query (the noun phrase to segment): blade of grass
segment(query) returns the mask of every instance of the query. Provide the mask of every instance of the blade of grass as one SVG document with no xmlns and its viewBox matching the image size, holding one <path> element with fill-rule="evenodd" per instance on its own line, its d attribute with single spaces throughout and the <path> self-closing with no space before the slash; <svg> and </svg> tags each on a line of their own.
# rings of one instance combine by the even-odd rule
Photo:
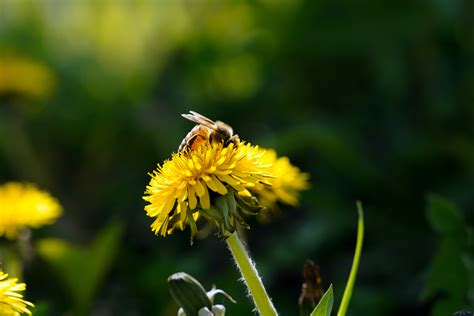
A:
<svg viewBox="0 0 474 316">
<path fill-rule="evenodd" d="M 351 271 L 348 279 L 340 306 L 338 311 L 337 316 L 345 316 L 351 297 L 359 265 L 360 257 L 362 249 L 364 233 L 364 227 L 363 210 L 361 202 L 357 200 L 358 220 L 358 226 L 356 247 L 352 265 Z"/>
</svg>

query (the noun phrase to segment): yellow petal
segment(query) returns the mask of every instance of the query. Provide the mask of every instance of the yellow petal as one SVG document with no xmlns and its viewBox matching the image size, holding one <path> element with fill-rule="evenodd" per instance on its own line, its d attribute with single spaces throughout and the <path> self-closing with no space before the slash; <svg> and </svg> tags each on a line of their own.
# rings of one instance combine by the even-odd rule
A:
<svg viewBox="0 0 474 316">
<path fill-rule="evenodd" d="M 189 169 L 194 169 L 194 164 L 192 159 L 188 159 L 187 162 Z"/>
<path fill-rule="evenodd" d="M 160 214 L 161 212 L 160 217 L 163 214 L 167 215 L 172 209 L 175 203 L 175 199 L 173 198 L 168 198 L 165 203 L 163 203 L 159 208 Z"/>
<path fill-rule="evenodd" d="M 225 182 L 231 185 L 236 185 L 240 184 L 240 182 L 234 179 L 232 176 L 228 175 L 219 175 L 218 178 L 223 182 Z"/>
<path fill-rule="evenodd" d="M 223 195 L 227 194 L 228 190 L 227 189 L 222 183 L 221 181 L 214 176 L 212 176 L 211 179 L 212 180 L 208 182 L 208 184 L 212 182 L 215 188 L 215 190 L 214 191 L 222 195 Z"/>
<path fill-rule="evenodd" d="M 189 186 L 188 189 L 188 194 L 189 206 L 191 210 L 195 209 L 197 205 L 197 199 L 195 194 L 195 190 L 193 186 Z"/>
<path fill-rule="evenodd" d="M 201 197 L 200 195 L 200 204 L 203 209 L 209 209 L 210 207 L 210 198 L 209 193 L 206 186 L 204 186 L 205 192 Z"/>
<path fill-rule="evenodd" d="M 249 191 L 245 189 L 246 190 L 239 191 L 238 194 L 242 196 L 250 197 L 252 196 L 250 192 Z"/>
<path fill-rule="evenodd" d="M 202 167 L 202 165 L 201 165 L 196 157 L 194 157 L 193 160 L 195 167 L 198 171 L 200 171 Z"/>
<path fill-rule="evenodd" d="M 187 210 L 187 202 L 182 202 L 178 204 L 178 208 L 177 209 L 180 214 L 180 220 L 179 225 L 181 230 L 185 229 L 184 228 L 184 224 L 186 220 Z"/>
<path fill-rule="evenodd" d="M 204 195 L 205 191 L 205 187 L 199 179 L 196 180 L 196 185 L 194 187 L 196 191 L 197 196 L 202 197 L 200 196 Z"/>
</svg>

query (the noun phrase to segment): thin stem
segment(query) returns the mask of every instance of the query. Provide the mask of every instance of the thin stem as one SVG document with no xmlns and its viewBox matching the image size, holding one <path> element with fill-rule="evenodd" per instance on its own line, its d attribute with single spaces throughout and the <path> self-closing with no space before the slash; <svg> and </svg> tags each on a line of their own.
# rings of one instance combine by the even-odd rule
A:
<svg viewBox="0 0 474 316">
<path fill-rule="evenodd" d="M 357 237 L 355 254 L 354 255 L 353 262 L 351 270 L 346 286 L 340 306 L 338 311 L 337 316 L 345 316 L 351 297 L 358 269 L 363 242 L 364 232 L 364 228 L 363 211 L 361 203 L 357 200 L 358 217 L 359 215 L 358 224 Z"/>
<path fill-rule="evenodd" d="M 261 316 L 274 316 L 278 315 L 264 287 L 261 279 L 259 276 L 254 263 L 250 258 L 244 246 L 236 232 L 230 234 L 228 232 L 226 242 L 239 268 L 245 282 L 254 301 L 256 307 Z"/>
<path fill-rule="evenodd" d="M 19 254 L 17 249 L 14 247 L 14 243 L 10 242 L 0 244 L 0 270 L 3 270 L 3 272 L 7 273 L 12 277 L 17 278 L 21 280 L 23 271 L 22 266 L 22 261 Z"/>
</svg>

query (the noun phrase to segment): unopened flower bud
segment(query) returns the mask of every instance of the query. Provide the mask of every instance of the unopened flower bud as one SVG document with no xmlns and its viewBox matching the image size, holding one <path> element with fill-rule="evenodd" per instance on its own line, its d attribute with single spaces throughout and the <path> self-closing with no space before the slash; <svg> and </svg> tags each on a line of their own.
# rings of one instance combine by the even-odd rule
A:
<svg viewBox="0 0 474 316">
<path fill-rule="evenodd" d="M 198 316 L 214 316 L 214 314 L 206 307 L 204 307 L 200 309 L 198 313 Z"/>
<path fill-rule="evenodd" d="M 193 277 L 183 272 L 179 272 L 172 275 L 168 278 L 169 289 L 173 298 L 180 307 L 177 313 L 177 316 L 224 316 L 226 311 L 224 306 L 219 304 L 213 305 L 214 299 L 217 294 L 221 294 L 234 303 L 237 303 L 231 296 L 222 290 L 218 289 L 214 286 L 210 291 L 206 292 L 203 286 Z"/>
<path fill-rule="evenodd" d="M 219 304 L 215 304 L 217 305 L 212 306 L 212 310 L 211 310 L 214 316 L 225 316 L 225 312 L 226 310 L 224 306 Z"/>
<path fill-rule="evenodd" d="M 464 311 L 459 311 L 453 314 L 453 316 L 473 316 L 474 314 L 474 313 L 471 313 L 473 312 L 462 310 Z"/>
<path fill-rule="evenodd" d="M 183 272 L 172 274 L 168 279 L 169 289 L 173 298 L 182 309 L 187 316 L 197 316 L 199 311 L 204 307 L 211 308 L 212 305 L 203 286 L 193 277 Z"/>
</svg>

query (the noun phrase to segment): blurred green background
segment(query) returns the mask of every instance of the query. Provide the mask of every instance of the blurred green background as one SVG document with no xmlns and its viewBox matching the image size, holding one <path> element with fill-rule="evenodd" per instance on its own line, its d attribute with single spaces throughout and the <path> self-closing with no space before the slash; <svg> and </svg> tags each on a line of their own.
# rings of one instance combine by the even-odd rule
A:
<svg viewBox="0 0 474 316">
<path fill-rule="evenodd" d="M 311 257 L 321 268 L 324 286 L 334 283 L 337 306 L 351 265 L 356 233 L 356 199 L 362 200 L 365 208 L 366 237 L 358 279 L 348 315 L 445 315 L 474 305 L 471 228 L 474 217 L 474 2 L 469 0 L 401 1 L 319 1 L 289 0 L 231 1 L 103 0 L 66 1 L 0 0 L 0 61 L 0 118 L 0 181 L 31 181 L 56 196 L 65 208 L 64 216 L 54 225 L 32 232 L 39 252 L 25 267 L 28 299 L 40 305 L 46 315 L 175 315 L 176 308 L 168 292 L 166 278 L 176 271 L 186 271 L 199 279 L 208 290 L 214 283 L 237 299 L 237 306 L 226 302 L 229 315 L 251 315 L 252 306 L 224 243 L 211 236 L 190 246 L 188 230 L 163 239 L 152 235 L 141 198 L 155 165 L 170 156 L 193 125 L 179 116 L 190 109 L 230 124 L 243 140 L 275 149 L 311 175 L 311 189 L 303 193 L 299 209 L 282 206 L 282 213 L 266 225 L 251 219 L 247 236 L 249 247 L 278 310 L 284 315 L 296 315 L 304 260 Z M 37 65 L 16 75 L 4 66 L 16 58 L 28 60 Z M 68 253 L 69 263 L 54 259 L 54 251 Z M 2 88 L 2 84 L 16 82 L 16 88 Z M 431 216 L 425 215 L 429 199 Z"/>
</svg>

